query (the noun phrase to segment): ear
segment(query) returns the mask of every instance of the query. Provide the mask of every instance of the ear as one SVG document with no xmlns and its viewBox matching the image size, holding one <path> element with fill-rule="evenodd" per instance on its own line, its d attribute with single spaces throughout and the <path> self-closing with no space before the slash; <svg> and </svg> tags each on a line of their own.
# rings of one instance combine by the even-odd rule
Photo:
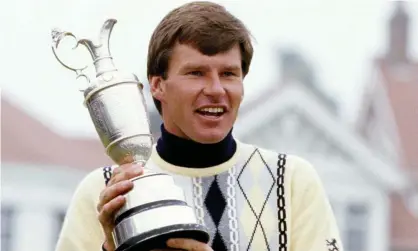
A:
<svg viewBox="0 0 418 251">
<path fill-rule="evenodd" d="M 162 102 L 164 98 L 164 90 L 163 81 L 162 77 L 158 76 L 153 76 L 149 78 L 150 88 L 151 93 L 153 97 L 154 98 Z"/>
</svg>

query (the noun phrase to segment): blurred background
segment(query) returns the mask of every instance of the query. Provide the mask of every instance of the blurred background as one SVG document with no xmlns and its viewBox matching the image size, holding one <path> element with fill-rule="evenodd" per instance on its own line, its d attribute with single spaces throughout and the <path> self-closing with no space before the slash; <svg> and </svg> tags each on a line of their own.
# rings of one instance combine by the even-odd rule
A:
<svg viewBox="0 0 418 251">
<path fill-rule="evenodd" d="M 313 163 L 321 176 L 335 212 L 346 251 L 418 251 L 418 1 L 351 0 L 269 1 L 232 0 L 219 2 L 244 21 L 254 35 L 255 54 L 250 73 L 245 80 L 245 100 L 234 133 L 242 141 L 278 151 L 302 156 Z M 104 153 L 86 109 L 83 105 L 83 95 L 79 90 L 85 83 L 75 80 L 75 75 L 58 64 L 51 51 L 51 28 L 57 27 L 74 32 L 79 37 L 95 38 L 103 22 L 110 17 L 118 19 L 111 38 L 111 50 L 118 68 L 137 74 L 144 83 L 154 136 L 159 137 L 160 119 L 149 96 L 146 76 L 146 58 L 148 41 L 153 30 L 162 17 L 173 8 L 188 1 L 120 1 L 100 0 L 81 1 L 18 0 L 4 2 L 0 11 L 0 29 L 3 33 L 0 43 L 2 72 L 1 89 L 1 251 L 53 251 L 68 204 L 77 185 L 86 174 L 94 169 L 111 163 Z"/>
</svg>

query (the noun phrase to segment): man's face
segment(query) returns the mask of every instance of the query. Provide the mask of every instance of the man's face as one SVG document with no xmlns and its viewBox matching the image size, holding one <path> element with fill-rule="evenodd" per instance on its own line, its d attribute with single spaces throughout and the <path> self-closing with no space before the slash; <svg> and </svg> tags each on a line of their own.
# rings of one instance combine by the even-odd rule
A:
<svg viewBox="0 0 418 251">
<path fill-rule="evenodd" d="M 241 66 L 241 57 L 240 50 L 238 45 L 234 46 L 231 50 L 211 56 L 207 56 L 190 46 L 180 44 L 176 44 L 172 52 L 169 64 L 169 69 L 165 80 L 160 77 L 153 77 L 150 79 L 152 93 L 155 98 L 161 101 L 163 112 L 163 119 L 166 129 L 170 132 L 182 137 L 190 139 L 202 143 L 215 143 L 221 141 L 230 131 L 236 119 L 238 111 L 243 95 L 243 76 Z"/>
</svg>

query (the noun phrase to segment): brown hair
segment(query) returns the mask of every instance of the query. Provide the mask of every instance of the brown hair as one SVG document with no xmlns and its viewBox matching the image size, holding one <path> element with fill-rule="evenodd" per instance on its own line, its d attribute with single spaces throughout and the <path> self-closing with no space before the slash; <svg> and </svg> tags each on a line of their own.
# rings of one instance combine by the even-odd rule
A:
<svg viewBox="0 0 418 251">
<path fill-rule="evenodd" d="M 223 6 L 207 1 L 197 1 L 185 4 L 171 11 L 164 17 L 156 28 L 150 40 L 148 51 L 147 73 L 148 79 L 152 76 L 160 76 L 166 79 L 171 51 L 175 43 L 186 44 L 193 46 L 205 55 L 213 55 L 227 51 L 237 44 L 239 44 L 241 51 L 241 64 L 244 77 L 248 73 L 253 55 L 253 48 L 251 42 L 251 34 L 241 21 L 226 10 Z M 153 99 L 157 109 L 161 115 L 161 104 L 159 100 Z"/>
</svg>

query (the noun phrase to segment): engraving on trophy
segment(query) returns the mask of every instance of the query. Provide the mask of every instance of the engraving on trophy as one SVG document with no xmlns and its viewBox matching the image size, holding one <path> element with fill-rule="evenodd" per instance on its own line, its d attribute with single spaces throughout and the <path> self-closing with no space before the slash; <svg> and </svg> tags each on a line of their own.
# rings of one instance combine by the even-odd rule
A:
<svg viewBox="0 0 418 251">
<path fill-rule="evenodd" d="M 104 109 L 103 105 L 100 101 L 96 99 L 92 99 L 91 101 L 86 104 L 86 105 L 91 113 L 91 117 L 92 121 L 93 122 L 96 129 L 100 131 L 99 135 L 100 134 L 104 134 L 106 138 L 110 138 L 109 131 L 109 129 L 106 123 L 106 120 L 104 116 Z"/>
<path fill-rule="evenodd" d="M 194 239 L 205 243 L 209 242 L 209 231 L 204 225 L 199 224 L 192 207 L 187 205 L 183 192 L 174 182 L 173 178 L 169 175 L 152 171 L 148 162 L 153 150 L 153 137 L 150 130 L 150 123 L 142 86 L 136 75 L 119 71 L 115 66 L 109 50 L 109 42 L 112 29 L 117 20 L 109 19 L 103 25 L 97 42 L 86 39 L 78 40 L 72 33 L 56 30 L 52 31 L 52 49 L 57 60 L 66 68 L 75 72 L 77 78 L 81 76 L 86 77 L 90 84 L 84 91 L 84 103 L 108 156 L 118 165 L 133 162 L 138 162 L 144 165 L 144 173 L 140 179 L 133 178 L 134 188 L 125 195 L 126 203 L 116 214 L 115 221 L 116 225 L 113 231 L 113 236 L 117 251 L 138 250 L 148 251 L 156 249 L 166 249 L 166 241 L 170 238 L 174 237 Z M 91 56 L 96 72 L 95 76 L 86 76 L 85 70 L 87 66 L 77 67 L 67 64 L 58 57 L 57 50 L 61 40 L 68 36 L 77 40 L 75 48 L 81 44 L 87 48 Z M 158 207 L 148 207 L 151 205 L 158 205 Z M 143 210 L 145 206 L 148 210 Z"/>
</svg>

